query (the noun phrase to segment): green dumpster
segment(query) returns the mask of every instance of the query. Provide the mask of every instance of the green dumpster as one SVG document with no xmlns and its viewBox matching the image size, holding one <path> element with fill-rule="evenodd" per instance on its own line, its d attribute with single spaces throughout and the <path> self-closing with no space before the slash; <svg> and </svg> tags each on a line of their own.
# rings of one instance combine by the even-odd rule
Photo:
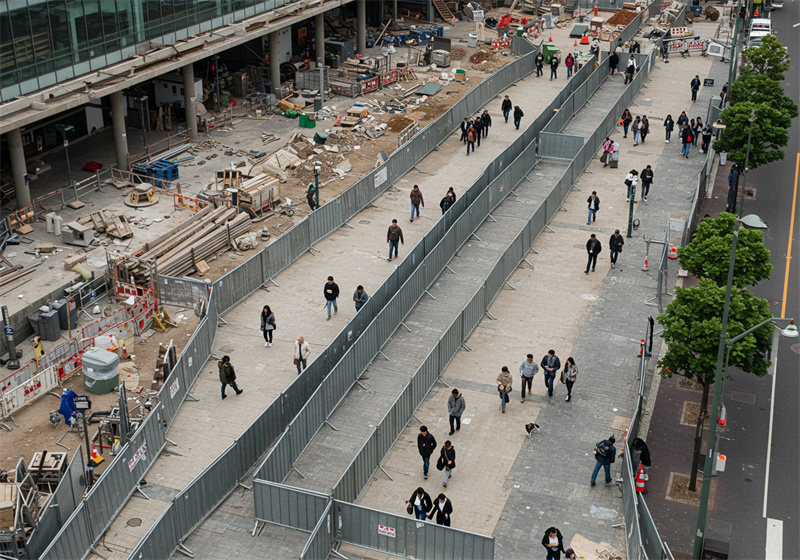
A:
<svg viewBox="0 0 800 560">
<path fill-rule="evenodd" d="M 554 44 L 545 41 L 542 45 L 542 53 L 546 64 L 550 64 L 553 55 L 561 52 L 561 49 Z M 559 62 L 564 62 L 560 59 L 563 57 L 559 56 Z"/>
</svg>

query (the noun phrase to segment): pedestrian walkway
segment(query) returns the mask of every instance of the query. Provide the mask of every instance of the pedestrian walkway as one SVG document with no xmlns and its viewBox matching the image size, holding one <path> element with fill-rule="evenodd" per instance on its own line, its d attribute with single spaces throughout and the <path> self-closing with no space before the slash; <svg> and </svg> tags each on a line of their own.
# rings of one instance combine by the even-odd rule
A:
<svg viewBox="0 0 800 560">
<path fill-rule="evenodd" d="M 363 285 L 368 293 L 381 284 L 399 262 L 387 263 L 388 249 L 385 236 L 392 219 L 397 218 L 404 233 L 405 245 L 400 247 L 400 260 L 442 216 L 437 204 L 451 185 L 459 196 L 478 173 L 519 135 L 511 123 L 503 124 L 499 98 L 485 106 L 495 117 L 488 136 L 468 161 L 457 132 L 416 166 L 420 171 L 412 171 L 395 184 L 399 191 L 388 191 L 349 222 L 354 229 L 342 228 L 314 246 L 320 253 L 304 256 L 276 277 L 275 284 L 254 294 L 225 316 L 228 324 L 218 331 L 213 353 L 217 356 L 229 355 L 237 373 L 237 383 L 244 393 L 221 400 L 216 361 L 211 359 L 191 390 L 200 402 L 185 402 L 167 435 L 178 447 L 169 446 L 148 473 L 148 501 L 137 495 L 128 501 L 107 532 L 103 541 L 112 558 L 126 557 L 167 506 L 170 500 L 229 446 L 260 413 L 297 375 L 292 361 L 293 343 L 300 334 L 310 343 L 312 360 L 355 314 L 351 296 L 358 284 Z M 537 115 L 560 90 L 560 84 L 540 81 L 528 76 L 509 92 L 514 97 L 536 91 L 526 109 Z M 339 313 L 329 321 L 325 320 L 323 284 L 330 273 L 340 286 Z M 266 349 L 261 338 L 259 312 L 266 303 L 275 311 L 278 326 L 272 346 Z M 420 218 L 409 224 L 410 203 L 409 194 L 414 184 L 419 184 L 427 201 Z M 250 522 L 253 518 L 251 494 L 247 511 L 240 512 Z M 141 524 L 132 527 L 128 522 L 132 518 L 141 519 Z M 190 538 L 187 547 L 205 549 L 205 544 L 193 545 Z M 242 263 L 231 259 L 231 268 Z M 306 540 L 297 539 L 301 549 Z M 238 491 L 230 499 L 236 502 Z"/>
</svg>

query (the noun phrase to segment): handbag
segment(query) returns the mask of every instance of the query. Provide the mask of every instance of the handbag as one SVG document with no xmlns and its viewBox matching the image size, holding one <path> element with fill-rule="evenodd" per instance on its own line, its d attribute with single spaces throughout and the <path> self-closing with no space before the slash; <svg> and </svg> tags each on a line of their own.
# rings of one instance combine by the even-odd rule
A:
<svg viewBox="0 0 800 560">
<path fill-rule="evenodd" d="M 294 365 L 298 365 L 299 363 L 299 359 L 297 358 L 293 358 L 293 363 Z"/>
<path fill-rule="evenodd" d="M 600 158 L 600 162 L 602 163 L 606 163 L 607 161 L 608 152 L 606 152 L 604 151 Z"/>
<path fill-rule="evenodd" d="M 627 178 L 624 182 L 625 185 L 629 187 L 632 186 L 632 180 L 628 179 Z"/>
<path fill-rule="evenodd" d="M 411 502 L 407 502 L 407 513 L 412 515 L 414 507 L 412 503 Z"/>
<path fill-rule="evenodd" d="M 445 458 L 442 456 L 440 456 L 435 467 L 440 471 L 444 470 L 446 462 L 445 463 Z"/>
</svg>

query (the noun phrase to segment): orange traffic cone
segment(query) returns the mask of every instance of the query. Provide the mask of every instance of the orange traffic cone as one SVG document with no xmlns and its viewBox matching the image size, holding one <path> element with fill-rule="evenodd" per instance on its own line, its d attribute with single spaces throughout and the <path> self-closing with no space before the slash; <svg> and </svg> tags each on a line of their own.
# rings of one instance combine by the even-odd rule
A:
<svg viewBox="0 0 800 560">
<path fill-rule="evenodd" d="M 669 259 L 677 259 L 677 252 L 675 247 L 674 244 L 671 248 L 669 253 L 668 256 Z"/>
<path fill-rule="evenodd" d="M 548 43 L 549 42 L 553 42 L 552 37 L 552 35 L 549 35 Z"/>
<path fill-rule="evenodd" d="M 92 447 L 91 454 L 92 460 L 96 463 L 94 464 L 98 465 L 105 460 L 104 459 L 101 455 L 99 455 L 94 447 Z"/>
<path fill-rule="evenodd" d="M 577 38 L 574 42 L 574 46 L 577 47 L 578 45 Z"/>
<path fill-rule="evenodd" d="M 645 260 L 643 268 L 640 270 L 645 271 L 649 271 L 648 264 L 648 259 L 649 258 L 645 257 Z"/>
<path fill-rule="evenodd" d="M 125 343 L 123 340 L 122 351 L 122 359 L 128 359 L 129 357 L 126 347 Z"/>
<path fill-rule="evenodd" d="M 646 490 L 645 483 L 644 467 L 641 463 L 637 472 L 635 483 L 635 487 L 636 491 L 645 494 L 647 493 L 647 488 Z"/>
<path fill-rule="evenodd" d="M 338 114 L 337 116 L 337 120 L 335 126 L 339 126 L 341 122 L 341 118 Z"/>
<path fill-rule="evenodd" d="M 640 345 L 638 355 L 638 357 L 642 357 L 643 353 L 644 346 L 645 344 L 645 340 L 643 339 L 640 340 Z"/>
</svg>

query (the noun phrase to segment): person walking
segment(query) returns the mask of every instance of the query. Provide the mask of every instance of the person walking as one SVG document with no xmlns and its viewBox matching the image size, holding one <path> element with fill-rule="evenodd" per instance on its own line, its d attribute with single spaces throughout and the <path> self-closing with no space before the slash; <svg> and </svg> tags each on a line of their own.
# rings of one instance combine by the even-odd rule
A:
<svg viewBox="0 0 800 560">
<path fill-rule="evenodd" d="M 226 398 L 225 389 L 228 384 L 234 389 L 236 395 L 240 394 L 244 391 L 239 389 L 236 383 L 236 377 L 234 368 L 230 362 L 230 358 L 226 355 L 218 362 L 219 378 L 221 385 L 221 397 L 223 401 Z"/>
<path fill-rule="evenodd" d="M 572 54 L 573 53 L 569 53 L 566 58 L 565 61 L 565 66 L 567 69 L 567 75 L 568 79 L 572 77 L 573 69 L 575 62 L 574 58 Z"/>
<path fill-rule="evenodd" d="M 698 74 L 691 80 L 690 85 L 692 97 L 692 103 L 696 102 L 698 92 L 701 86 L 701 82 Z"/>
<path fill-rule="evenodd" d="M 388 228 L 387 235 L 387 242 L 389 245 L 389 253 L 388 262 L 392 261 L 393 250 L 396 259 L 398 256 L 398 243 L 405 245 L 404 244 L 404 239 L 402 229 L 397 224 L 397 220 L 393 218 L 392 225 Z"/>
<path fill-rule="evenodd" d="M 440 202 L 440 206 L 443 216 L 447 210 L 455 203 L 456 196 L 452 187 L 451 186 L 446 194 Z"/>
<path fill-rule="evenodd" d="M 684 124 L 681 133 L 682 148 L 681 151 L 682 156 L 688 159 L 689 155 L 690 148 L 692 144 L 693 139 L 691 130 L 688 124 Z"/>
<path fill-rule="evenodd" d="M 467 133 L 469 129 L 471 124 L 466 116 L 460 125 L 461 132 L 461 136 L 460 141 L 466 144 L 467 140 Z"/>
<path fill-rule="evenodd" d="M 357 313 L 369 300 L 369 297 L 362 285 L 359 285 L 354 293 L 353 298 L 354 303 L 355 301 L 355 309 Z"/>
<path fill-rule="evenodd" d="M 545 385 L 548 390 L 548 397 L 552 397 L 554 389 L 554 382 L 556 375 L 561 367 L 560 359 L 556 356 L 555 351 L 551 349 L 542 359 L 540 364 L 544 372 L 544 377 Z"/>
<path fill-rule="evenodd" d="M 635 74 L 637 70 L 637 66 L 634 55 L 631 55 L 628 60 L 625 73 L 625 83 L 626 85 L 632 82 Z"/>
<path fill-rule="evenodd" d="M 706 125 L 702 132 L 702 137 L 701 152 L 707 154 L 710 146 L 713 135 L 713 130 L 711 125 Z"/>
<path fill-rule="evenodd" d="M 567 402 L 571 402 L 571 397 L 572 389 L 578 373 L 578 369 L 572 356 L 566 360 L 566 363 L 561 375 L 561 382 L 566 385 L 568 394 L 565 400 Z"/>
<path fill-rule="evenodd" d="M 596 485 L 596 478 L 601 468 L 601 466 L 604 470 L 606 484 L 610 484 L 612 480 L 610 472 L 610 467 L 611 463 L 615 462 L 616 454 L 616 448 L 614 447 L 615 439 L 613 435 L 607 439 L 597 443 L 594 450 L 594 454 L 596 462 L 591 478 L 590 483 L 592 487 Z"/>
<path fill-rule="evenodd" d="M 551 72 L 550 76 L 550 80 L 557 79 L 557 69 L 559 65 L 559 58 L 555 54 L 551 56 L 550 68 Z"/>
<path fill-rule="evenodd" d="M 307 367 L 307 360 L 310 353 L 310 347 L 302 335 L 297 337 L 294 347 L 293 362 L 297 369 L 298 375 Z"/>
<path fill-rule="evenodd" d="M 729 187 L 726 202 L 726 212 L 735 213 L 736 209 L 738 191 L 739 169 L 737 164 L 733 164 L 730 172 L 728 176 L 728 185 Z"/>
<path fill-rule="evenodd" d="M 602 251 L 602 247 L 600 241 L 597 239 L 595 234 L 591 234 L 590 238 L 586 244 L 586 248 L 588 256 L 587 266 L 584 274 L 588 274 L 591 266 L 591 271 L 595 271 L 596 263 L 598 254 Z"/>
<path fill-rule="evenodd" d="M 412 494 L 410 499 L 406 502 L 410 509 L 409 513 L 414 513 L 416 519 L 423 521 L 427 518 L 428 512 L 432 509 L 433 505 L 431 497 L 422 487 L 418 487 Z"/>
<path fill-rule="evenodd" d="M 666 143 L 669 143 L 670 141 L 671 134 L 674 129 L 675 124 L 673 120 L 671 115 L 667 115 L 663 125 L 665 129 L 666 139 Z"/>
<path fill-rule="evenodd" d="M 340 291 L 338 286 L 334 281 L 333 276 L 328 276 L 327 281 L 324 285 L 323 291 L 326 302 L 327 314 L 327 320 L 331 320 L 331 307 L 334 311 L 334 314 L 338 314 L 338 306 L 337 301 Z"/>
<path fill-rule="evenodd" d="M 315 192 L 313 185 L 310 185 L 307 192 L 306 199 L 309 206 L 311 213 L 316 209 Z"/>
<path fill-rule="evenodd" d="M 596 214 L 599 209 L 599 198 L 597 195 L 596 191 L 592 191 L 591 195 L 587 199 L 588 210 L 587 225 L 590 225 L 590 223 L 596 221 Z"/>
<path fill-rule="evenodd" d="M 679 131 L 682 130 L 684 124 L 688 124 L 689 123 L 689 119 L 685 111 L 683 111 L 676 122 Z"/>
<path fill-rule="evenodd" d="M 614 77 L 615 74 L 620 61 L 617 52 L 612 52 L 609 57 L 609 65 L 610 77 Z"/>
<path fill-rule="evenodd" d="M 635 199 L 635 193 L 639 178 L 638 175 L 638 171 L 632 169 L 628 174 L 624 182 L 627 188 L 626 202 L 633 198 Z"/>
<path fill-rule="evenodd" d="M 630 113 L 629 109 L 624 109 L 620 122 L 623 126 L 624 134 L 623 138 L 627 138 L 627 137 L 629 131 L 630 125 L 633 120 L 632 114 Z"/>
<path fill-rule="evenodd" d="M 560 531 L 556 527 L 551 527 L 546 530 L 542 540 L 542 545 L 546 548 L 547 552 L 546 560 L 560 560 L 562 551 L 564 553 L 563 542 L 563 536 Z"/>
<path fill-rule="evenodd" d="M 508 367 L 503 366 L 496 379 L 496 382 L 498 387 L 498 391 L 501 402 L 501 409 L 502 413 L 505 413 L 506 405 L 509 401 L 509 395 L 512 391 L 513 380 L 511 375 L 510 375 Z"/>
<path fill-rule="evenodd" d="M 456 431 L 460 430 L 461 421 L 461 417 L 465 409 L 465 400 L 462 394 L 454 387 L 448 399 L 448 410 L 450 429 L 449 435 L 452 436 Z"/>
<path fill-rule="evenodd" d="M 602 149 L 602 154 L 599 160 L 603 163 L 603 167 L 608 166 L 611 154 L 611 148 L 613 145 L 613 143 L 608 136 L 603 142 Z"/>
<path fill-rule="evenodd" d="M 509 115 L 512 109 L 512 103 L 508 95 L 505 95 L 504 99 L 501 106 L 501 108 L 506 124 L 508 121 Z"/>
<path fill-rule="evenodd" d="M 638 115 L 634 120 L 632 124 L 632 128 L 634 141 L 633 145 L 635 146 L 638 145 L 641 132 L 640 126 L 641 124 L 641 119 Z"/>
<path fill-rule="evenodd" d="M 693 145 L 696 145 L 698 138 L 702 136 L 703 130 L 704 125 L 702 119 L 699 115 L 695 120 L 694 125 L 692 128 L 693 138 Z"/>
<path fill-rule="evenodd" d="M 611 264 L 611 268 L 616 268 L 616 263 L 619 253 L 622 252 L 622 248 L 624 244 L 624 237 L 620 235 L 620 230 L 616 229 L 614 234 L 611 235 L 609 242 L 609 247 Z"/>
<path fill-rule="evenodd" d="M 273 332 L 276 328 L 275 316 L 268 304 L 262 308 L 261 319 L 261 324 L 260 328 L 263 333 L 263 335 L 265 342 L 265 347 L 271 346 L 273 338 Z"/>
<path fill-rule="evenodd" d="M 483 136 L 485 139 L 488 135 L 488 130 L 490 126 L 491 128 L 492 122 L 491 117 L 488 110 L 484 110 L 480 118 L 482 126 Z"/>
<path fill-rule="evenodd" d="M 467 157 L 470 153 L 470 150 L 475 151 L 475 130 L 473 126 L 470 126 L 467 132 Z"/>
<path fill-rule="evenodd" d="M 439 470 L 444 470 L 443 488 L 447 488 L 447 483 L 452 475 L 452 471 L 455 467 L 456 450 L 452 445 L 451 441 L 447 440 L 444 444 L 440 451 L 440 455 L 439 464 L 443 465 Z"/>
<path fill-rule="evenodd" d="M 424 199 L 421 191 L 415 183 L 410 194 L 411 208 L 411 212 L 410 221 L 413 222 L 414 221 L 415 213 L 418 218 L 420 214 L 419 210 L 420 206 L 424 207 Z"/>
<path fill-rule="evenodd" d="M 451 501 L 442 493 L 440 493 L 433 505 L 433 507 L 428 518 L 433 519 L 434 515 L 436 516 L 436 524 L 449 527 L 451 524 L 451 516 L 453 509 Z"/>
<path fill-rule="evenodd" d="M 515 106 L 514 111 L 513 118 L 514 116 L 514 123 L 517 130 L 519 130 L 521 119 L 524 115 L 524 114 L 520 107 L 519 106 Z"/>
<path fill-rule="evenodd" d="M 651 165 L 647 165 L 645 169 L 641 172 L 639 176 L 642 183 L 642 187 L 641 200 L 647 201 L 647 197 L 649 193 L 650 186 L 652 185 L 653 181 L 654 174 L 652 170 Z"/>
<path fill-rule="evenodd" d="M 476 146 L 479 147 L 481 142 L 483 127 L 482 121 L 480 115 L 473 119 L 473 127 L 475 130 Z"/>
<path fill-rule="evenodd" d="M 535 58 L 536 77 L 542 77 L 543 72 L 544 57 L 540 50 L 537 54 Z"/>
<path fill-rule="evenodd" d="M 427 427 L 423 425 L 420 428 L 420 432 L 417 438 L 418 451 L 423 460 L 423 478 L 428 479 L 428 474 L 430 462 L 430 458 L 437 445 L 437 443 L 433 435 L 429 433 Z"/>
<path fill-rule="evenodd" d="M 527 386 L 527 395 L 531 395 L 532 384 L 534 376 L 539 372 L 539 366 L 534 362 L 534 358 L 533 354 L 527 354 L 526 359 L 522 361 L 519 367 L 521 378 L 521 403 L 525 403 L 526 389 Z"/>
<path fill-rule="evenodd" d="M 642 117 L 640 125 L 640 138 L 642 143 L 644 143 L 646 138 L 649 133 L 649 121 L 646 115 Z"/>
<path fill-rule="evenodd" d="M 651 467 L 651 457 L 649 449 L 645 441 L 640 438 L 635 438 L 632 443 L 633 449 L 640 452 L 639 461 L 644 468 L 644 477 L 645 481 L 649 481 L 649 471 Z M 644 494 L 649 493 L 645 487 Z"/>
</svg>

